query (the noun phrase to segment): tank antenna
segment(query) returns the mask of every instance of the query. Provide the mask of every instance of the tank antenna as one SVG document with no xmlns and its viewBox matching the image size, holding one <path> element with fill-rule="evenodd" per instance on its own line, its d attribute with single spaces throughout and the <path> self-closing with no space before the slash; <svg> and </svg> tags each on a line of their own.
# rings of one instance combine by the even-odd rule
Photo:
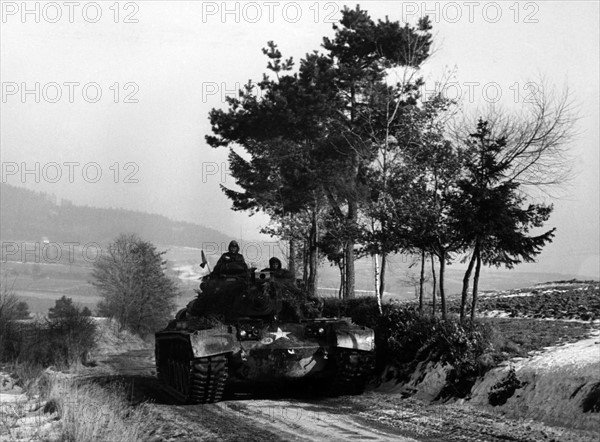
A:
<svg viewBox="0 0 600 442">
<path fill-rule="evenodd" d="M 201 268 L 203 268 L 206 266 L 208 269 L 209 273 L 211 273 L 210 264 L 209 266 L 208 260 L 207 260 L 205 255 L 204 250 L 201 250 L 201 254 L 202 262 L 200 265 Z"/>
</svg>

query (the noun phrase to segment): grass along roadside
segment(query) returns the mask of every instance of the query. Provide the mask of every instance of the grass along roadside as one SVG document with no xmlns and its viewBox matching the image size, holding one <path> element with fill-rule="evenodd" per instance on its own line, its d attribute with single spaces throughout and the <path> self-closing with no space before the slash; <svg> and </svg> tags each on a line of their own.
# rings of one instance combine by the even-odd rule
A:
<svg viewBox="0 0 600 442">
<path fill-rule="evenodd" d="M 148 440 L 148 422 L 152 420 L 150 409 L 146 403 L 134 407 L 130 405 L 118 384 L 107 386 L 101 386 L 88 382 L 84 382 L 74 379 L 55 377 L 51 381 L 46 407 L 56 409 L 60 420 L 59 430 L 62 442 L 91 442 L 100 441 L 123 442 L 140 442 Z"/>
<path fill-rule="evenodd" d="M 75 373 L 61 373 L 48 369 L 35 379 L 17 380 L 1 372 L 2 388 L 0 392 L 0 442 L 42 441 L 47 442 L 90 442 L 94 441 L 119 442 L 140 442 L 148 440 L 148 422 L 152 419 L 149 404 L 143 403 L 132 407 L 118 384 L 107 386 L 101 386 L 77 378 Z M 19 384 L 26 384 L 28 389 L 24 390 Z"/>
<path fill-rule="evenodd" d="M 61 358 L 52 361 L 52 368 L 45 367 L 35 360 L 41 352 L 30 353 L 33 348 L 43 344 L 52 353 L 52 346 L 45 340 L 33 346 L 23 345 L 16 362 L 0 365 L 0 442 L 34 441 L 53 442 L 75 442 L 100 441 L 105 442 L 148 441 L 149 406 L 143 403 L 132 406 L 118 386 L 100 386 L 82 378 L 94 368 L 84 366 L 78 361 Z M 148 345 L 139 338 L 119 328 L 118 324 L 107 320 L 95 320 L 96 346 L 90 354 L 93 359 L 108 354 L 113 354 Z M 67 339 L 61 342 L 70 348 L 78 342 Z M 14 333 L 27 332 L 26 328 L 16 327 Z"/>
</svg>

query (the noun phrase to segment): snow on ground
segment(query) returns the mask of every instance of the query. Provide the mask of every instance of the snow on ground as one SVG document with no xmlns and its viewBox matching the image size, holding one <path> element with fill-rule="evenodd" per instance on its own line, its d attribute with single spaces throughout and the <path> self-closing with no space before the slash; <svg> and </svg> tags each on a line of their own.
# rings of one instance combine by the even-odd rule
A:
<svg viewBox="0 0 600 442">
<path fill-rule="evenodd" d="M 528 359 L 518 361 L 515 365 L 516 370 L 526 368 L 541 371 L 551 372 L 563 367 L 568 367 L 574 373 L 581 371 L 588 371 L 590 366 L 597 365 L 600 367 L 600 330 L 594 330 L 588 338 L 572 343 L 547 348 L 546 351 L 540 353 Z M 596 371 L 596 375 L 600 378 L 600 372 Z"/>
<path fill-rule="evenodd" d="M 178 273 L 178 278 L 182 280 L 189 281 L 197 281 L 208 272 L 200 268 L 198 264 L 191 264 L 189 265 L 185 265 L 174 267 L 173 270 Z"/>
<path fill-rule="evenodd" d="M 534 286 L 534 287 L 538 288 L 549 287 L 554 287 L 558 286 L 563 287 L 576 287 L 581 285 L 582 284 L 588 284 L 592 287 L 594 286 L 593 285 L 599 283 L 596 281 L 568 281 L 566 282 L 551 282 L 539 283 Z M 585 288 L 587 287 L 582 287 Z"/>
<path fill-rule="evenodd" d="M 531 291 L 506 291 L 486 293 L 485 292 L 484 296 L 491 297 L 503 298 L 526 297 L 538 295 L 542 294 L 561 293 L 565 293 L 573 290 L 548 289 L 548 290 L 541 291 L 534 289 Z M 579 288 L 576 290 L 581 290 L 584 288 Z"/>
<path fill-rule="evenodd" d="M 598 282 L 593 282 L 587 281 L 585 282 L 579 281 L 577 282 L 556 282 L 540 283 L 533 286 L 521 289 L 517 289 L 497 291 L 482 292 L 479 296 L 486 297 L 509 298 L 520 297 L 526 297 L 544 294 L 564 293 L 576 291 L 582 291 L 592 289 L 598 285 Z"/>
<path fill-rule="evenodd" d="M 550 347 L 528 358 L 515 358 L 490 371 L 472 389 L 471 403 L 489 407 L 491 395 L 500 393 L 505 394 L 505 401 L 490 408 L 514 417 L 540 420 L 551 424 L 584 430 L 597 431 L 600 427 L 600 416 L 598 412 L 589 412 L 589 406 L 597 407 L 597 391 L 600 385 L 600 330 L 594 330 L 589 337 L 573 343 Z"/>
<path fill-rule="evenodd" d="M 488 310 L 483 312 L 482 312 L 480 316 L 482 317 L 489 318 L 509 318 L 510 314 L 508 312 L 500 310 Z"/>
<path fill-rule="evenodd" d="M 45 402 L 37 395 L 27 395 L 16 383 L 15 379 L 6 373 L 0 372 L 0 442 L 5 442 L 48 441 L 58 441 L 58 415 L 56 411 L 45 409 Z"/>
</svg>

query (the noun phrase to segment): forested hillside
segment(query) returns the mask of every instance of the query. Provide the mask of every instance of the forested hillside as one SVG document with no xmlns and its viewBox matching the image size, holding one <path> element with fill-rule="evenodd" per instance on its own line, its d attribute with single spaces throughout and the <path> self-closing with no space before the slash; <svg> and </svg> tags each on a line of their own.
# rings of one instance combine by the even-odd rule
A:
<svg viewBox="0 0 600 442">
<path fill-rule="evenodd" d="M 156 243 L 196 247 L 201 247 L 203 242 L 215 241 L 220 243 L 228 241 L 228 237 L 220 232 L 200 225 L 172 220 L 164 216 L 121 209 L 108 209 L 74 205 L 68 201 L 58 200 L 55 196 L 5 184 L 0 184 L 0 211 L 2 215 L 2 222 L 0 226 L 0 238 L 4 241 L 15 241 L 19 240 L 38 241 L 44 237 L 53 242 L 72 242 L 85 243 L 93 241 L 103 243 L 113 239 L 122 232 L 135 232 L 141 237 Z"/>
</svg>

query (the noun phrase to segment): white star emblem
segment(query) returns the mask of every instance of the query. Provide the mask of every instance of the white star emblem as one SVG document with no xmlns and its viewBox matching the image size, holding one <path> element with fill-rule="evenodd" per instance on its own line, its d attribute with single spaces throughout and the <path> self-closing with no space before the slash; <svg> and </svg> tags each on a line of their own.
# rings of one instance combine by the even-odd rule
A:
<svg viewBox="0 0 600 442">
<path fill-rule="evenodd" d="M 274 335 L 274 339 L 277 340 L 281 338 L 289 339 L 291 339 L 286 336 L 292 332 L 283 332 L 279 326 L 276 332 L 269 332 L 269 334 L 273 334 Z"/>
</svg>

